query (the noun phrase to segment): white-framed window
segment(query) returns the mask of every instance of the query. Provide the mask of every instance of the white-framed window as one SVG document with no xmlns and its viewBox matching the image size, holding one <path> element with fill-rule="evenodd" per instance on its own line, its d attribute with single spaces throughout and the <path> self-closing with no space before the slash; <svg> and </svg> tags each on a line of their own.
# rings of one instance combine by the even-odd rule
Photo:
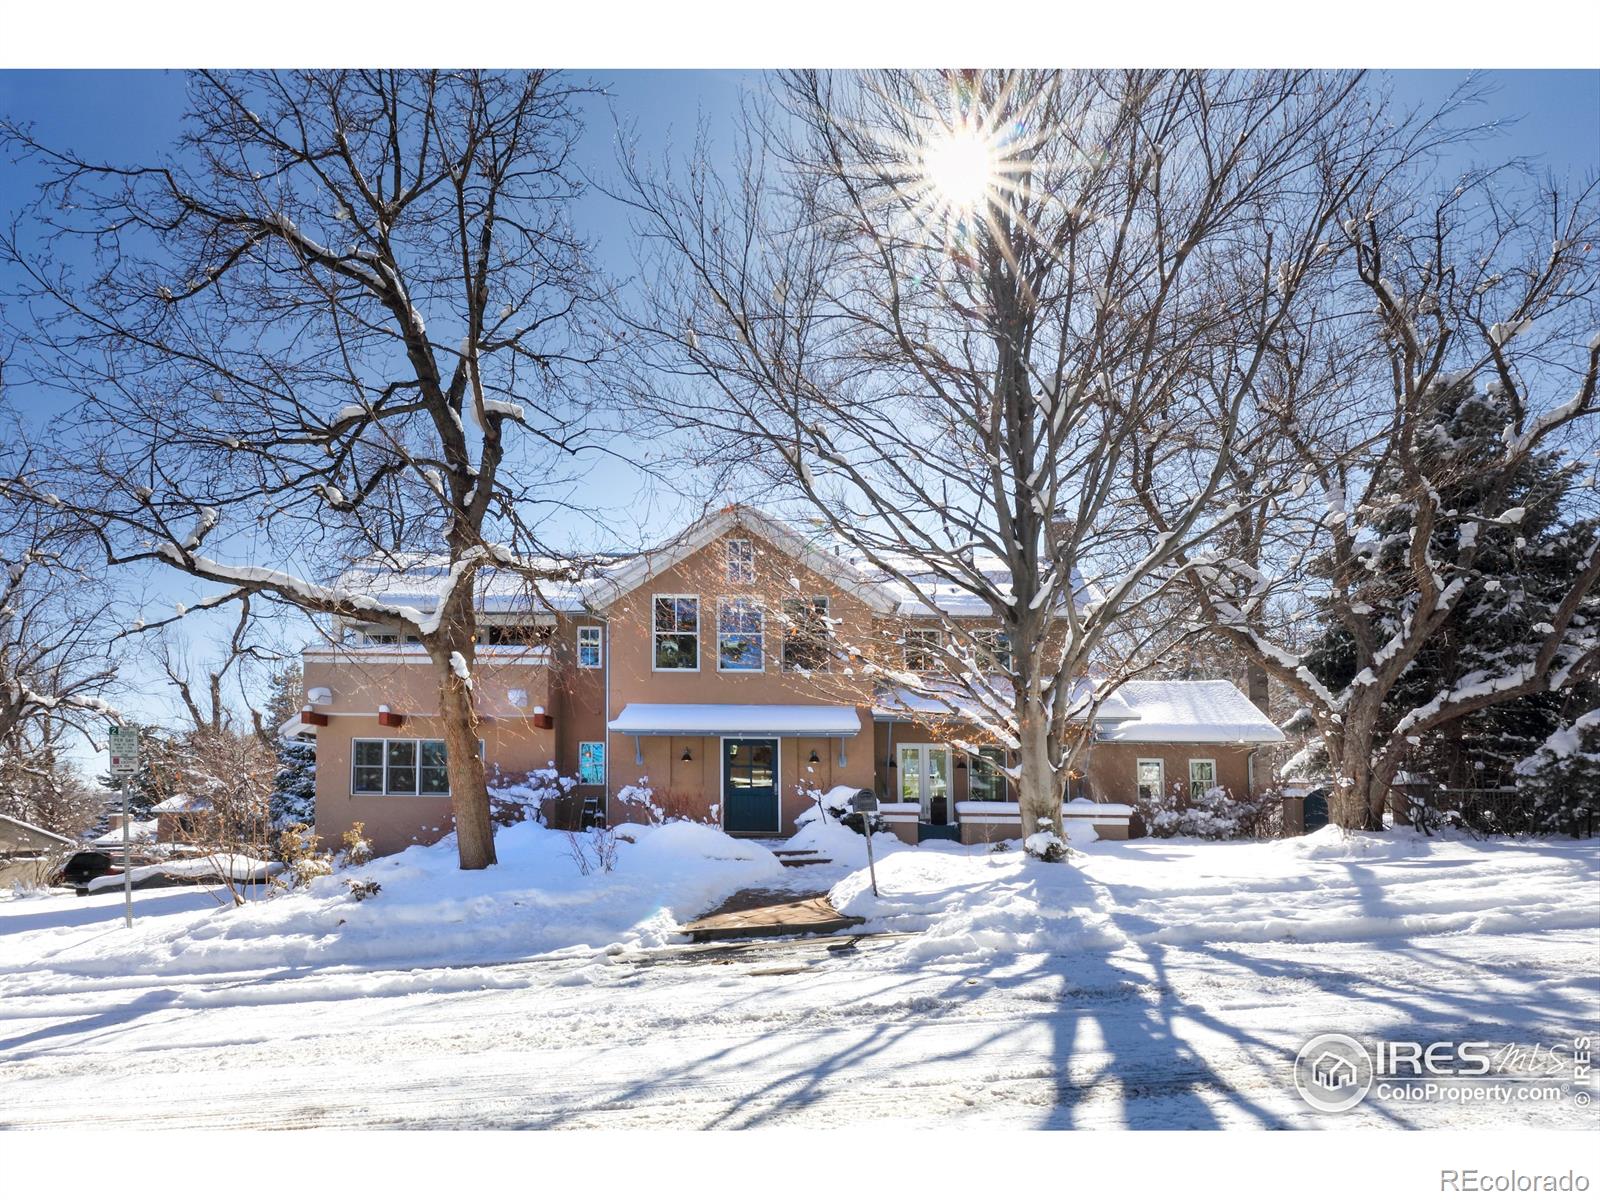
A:
<svg viewBox="0 0 1600 1200">
<path fill-rule="evenodd" d="M 358 794 L 423 795 L 450 795 L 445 741 L 436 739 L 353 739 L 351 791 Z"/>
<path fill-rule="evenodd" d="M 764 672 L 764 616 L 760 603 L 753 598 L 723 598 L 718 605 L 718 670 L 730 672 Z"/>
<path fill-rule="evenodd" d="M 1139 759 L 1136 763 L 1136 794 L 1140 800 L 1160 800 L 1164 795 L 1165 790 L 1164 777 L 1164 759 Z"/>
<path fill-rule="evenodd" d="M 998 747 L 980 747 L 976 753 L 970 756 L 969 798 L 973 800 L 992 801 L 1004 801 L 1006 797 L 1006 785 L 1003 770 L 1005 763 L 1005 751 Z"/>
<path fill-rule="evenodd" d="M 653 669 L 659 671 L 695 671 L 699 669 L 699 597 L 695 595 L 668 595 L 652 596 L 653 620 Z"/>
<path fill-rule="evenodd" d="M 940 630 L 925 628 L 914 628 L 905 630 L 903 639 L 905 667 L 909 670 L 918 671 L 926 671 L 934 669 L 938 661 L 938 653 L 940 641 Z"/>
<path fill-rule="evenodd" d="M 577 631 L 577 663 L 580 668 L 589 669 L 599 669 L 603 664 L 602 626 L 578 626 Z"/>
<path fill-rule="evenodd" d="M 729 539 L 725 544 L 726 581 L 730 583 L 746 584 L 755 582 L 755 559 L 753 542 L 748 539 Z"/>
<path fill-rule="evenodd" d="M 989 664 L 983 664 L 996 670 L 1011 671 L 1012 663 L 1010 636 L 998 630 L 988 629 L 981 629 L 974 632 L 973 637 L 978 646 L 991 660 Z"/>
<path fill-rule="evenodd" d="M 784 670 L 812 672 L 829 670 L 831 666 L 831 628 L 828 617 L 828 599 L 825 595 L 812 597 L 784 599 L 783 604 L 784 623 L 781 662 Z"/>
<path fill-rule="evenodd" d="M 1216 760 L 1212 759 L 1190 759 L 1188 763 L 1190 783 L 1190 796 L 1195 797 L 1202 796 L 1217 786 Z"/>
<path fill-rule="evenodd" d="M 606 782 L 606 743 L 602 741 L 580 741 L 578 761 L 578 782 L 582 785 L 593 785 L 604 786 Z"/>
</svg>

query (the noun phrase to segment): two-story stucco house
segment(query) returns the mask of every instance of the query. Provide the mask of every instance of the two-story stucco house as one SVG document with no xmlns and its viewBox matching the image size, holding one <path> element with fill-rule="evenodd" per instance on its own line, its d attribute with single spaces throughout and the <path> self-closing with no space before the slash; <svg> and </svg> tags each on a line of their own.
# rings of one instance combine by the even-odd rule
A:
<svg viewBox="0 0 1600 1200">
<path fill-rule="evenodd" d="M 565 810 L 547 813 L 553 824 L 640 819 L 630 786 L 647 779 L 654 806 L 750 836 L 786 836 L 815 793 L 841 785 L 877 791 L 892 826 L 907 840 L 939 836 L 976 842 L 1019 833 L 1016 804 L 1001 770 L 1005 753 L 974 736 L 950 737 L 951 710 L 874 684 L 850 665 L 849 648 L 892 637 L 910 670 L 922 670 L 931 613 L 907 589 L 885 582 L 787 525 L 748 507 L 730 506 L 690 527 L 664 551 L 621 559 L 590 578 L 534 597 L 521 582 L 486 573 L 480 591 L 481 626 L 474 686 L 485 758 L 492 775 L 518 777 L 551 763 L 579 784 Z M 423 650 L 381 626 L 344 628 L 342 641 L 303 652 L 307 703 L 297 727 L 318 742 L 317 830 L 330 843 L 360 820 L 379 854 L 438 839 L 452 826 L 434 679 Z M 1251 761 L 1256 748 L 1284 736 L 1228 682 L 1128 683 L 1101 704 L 1085 776 L 1069 799 L 1106 834 L 1126 836 L 1127 806 L 1142 792 L 1223 786 L 1238 796 L 1256 791 Z M 423 561 L 372 570 L 345 582 L 391 602 L 428 607 L 439 572 Z M 959 620 L 984 621 L 958 587 L 939 587 L 934 601 Z"/>
</svg>

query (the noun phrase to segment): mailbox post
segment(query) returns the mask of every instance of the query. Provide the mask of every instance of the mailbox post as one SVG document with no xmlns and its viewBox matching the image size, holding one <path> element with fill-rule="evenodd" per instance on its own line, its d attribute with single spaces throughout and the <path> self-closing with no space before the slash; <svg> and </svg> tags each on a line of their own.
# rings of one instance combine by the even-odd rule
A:
<svg viewBox="0 0 1600 1200">
<path fill-rule="evenodd" d="M 879 810 L 879 801 L 872 791 L 864 789 L 856 792 L 851 801 L 852 811 L 862 816 L 862 829 L 866 841 L 867 853 L 872 890 L 875 897 L 880 896 L 876 880 L 872 841 L 873 821 Z"/>
</svg>

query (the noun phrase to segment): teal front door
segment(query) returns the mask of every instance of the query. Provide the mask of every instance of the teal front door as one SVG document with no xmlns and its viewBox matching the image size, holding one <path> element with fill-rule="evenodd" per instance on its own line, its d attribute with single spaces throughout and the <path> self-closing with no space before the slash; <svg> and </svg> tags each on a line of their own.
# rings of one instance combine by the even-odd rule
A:
<svg viewBox="0 0 1600 1200">
<path fill-rule="evenodd" d="M 780 832 L 780 819 L 777 771 L 778 743 L 776 739 L 728 739 L 723 742 L 723 774 L 724 829 L 730 833 L 774 834 Z"/>
</svg>

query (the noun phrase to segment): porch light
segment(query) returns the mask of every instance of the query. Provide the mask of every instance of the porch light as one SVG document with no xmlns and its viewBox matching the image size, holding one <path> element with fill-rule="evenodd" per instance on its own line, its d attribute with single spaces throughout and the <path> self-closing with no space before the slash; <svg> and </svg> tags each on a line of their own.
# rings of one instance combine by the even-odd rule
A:
<svg viewBox="0 0 1600 1200">
<path fill-rule="evenodd" d="M 682 753 L 680 761 L 687 763 L 692 761 L 691 751 L 687 746 Z"/>
<path fill-rule="evenodd" d="M 887 761 L 887 766 L 891 769 L 897 768 L 897 762 L 895 757 L 892 754 Z"/>
<path fill-rule="evenodd" d="M 819 756 L 814 749 L 810 754 L 808 759 L 808 763 L 814 765 L 820 762 Z"/>
</svg>

